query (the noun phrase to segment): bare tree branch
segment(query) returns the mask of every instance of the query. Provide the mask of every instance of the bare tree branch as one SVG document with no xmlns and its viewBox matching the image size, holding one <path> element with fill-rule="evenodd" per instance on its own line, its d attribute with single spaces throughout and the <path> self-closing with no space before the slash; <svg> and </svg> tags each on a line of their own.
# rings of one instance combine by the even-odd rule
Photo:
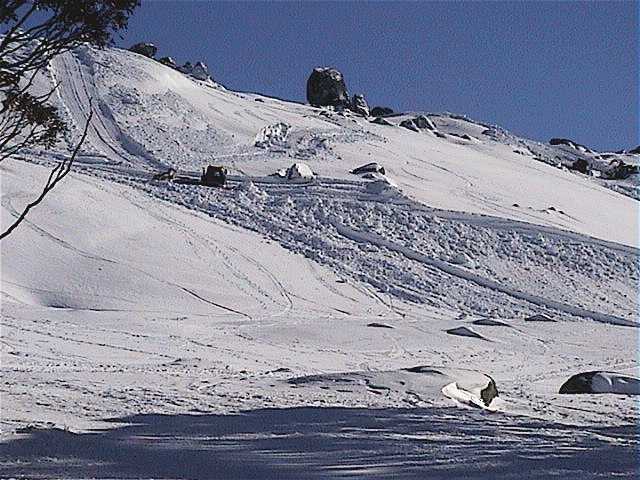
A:
<svg viewBox="0 0 640 480">
<path fill-rule="evenodd" d="M 93 110 L 90 103 L 90 111 L 84 127 L 83 133 L 79 142 L 68 159 L 63 160 L 53 168 L 43 189 L 39 196 L 33 201 L 27 205 L 16 219 L 13 224 L 0 234 L 0 241 L 5 238 L 15 230 L 25 219 L 30 210 L 42 202 L 46 195 L 69 173 L 74 162 L 87 136 L 91 120 L 93 116 Z"/>
</svg>

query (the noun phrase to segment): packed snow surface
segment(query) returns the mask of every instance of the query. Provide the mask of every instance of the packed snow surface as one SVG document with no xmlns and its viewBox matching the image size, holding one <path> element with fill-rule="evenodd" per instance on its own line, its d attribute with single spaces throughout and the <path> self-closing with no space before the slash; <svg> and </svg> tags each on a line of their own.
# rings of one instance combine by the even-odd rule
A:
<svg viewBox="0 0 640 480">
<path fill-rule="evenodd" d="M 638 406 L 619 380 L 638 377 L 638 203 L 633 183 L 607 181 L 556 167 L 586 157 L 594 165 L 604 160 L 596 152 L 523 140 L 501 129 L 451 114 L 426 114 L 435 129 L 410 130 L 399 125 L 417 113 L 388 116 L 386 126 L 358 116 L 225 89 L 210 81 L 199 81 L 148 58 L 121 50 L 81 48 L 58 57 L 34 88 L 60 83 L 55 102 L 72 128 L 62 142 L 50 151 L 28 151 L 1 164 L 3 229 L 42 186 L 52 164 L 67 155 L 81 134 L 92 97 L 95 114 L 74 171 L 2 245 L 1 421 L 0 477 L 69 478 L 425 478 L 461 477 L 576 478 L 636 475 Z M 593 379 L 598 395 L 567 395 L 557 393 L 567 378 L 584 371 L 610 372 Z M 224 164 L 230 172 L 226 189 L 198 186 L 201 167 Z M 365 164 L 381 164 L 386 172 L 356 176 L 349 172 Z M 155 172 L 176 168 L 176 182 L 152 180 Z M 294 165 L 298 182 L 270 176 Z"/>
</svg>

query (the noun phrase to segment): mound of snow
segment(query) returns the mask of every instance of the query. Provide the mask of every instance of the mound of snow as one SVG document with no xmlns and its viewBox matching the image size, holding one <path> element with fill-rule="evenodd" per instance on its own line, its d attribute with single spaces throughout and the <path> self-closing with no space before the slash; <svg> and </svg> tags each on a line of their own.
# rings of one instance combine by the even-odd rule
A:
<svg viewBox="0 0 640 480">
<path fill-rule="evenodd" d="M 283 146 L 285 143 L 290 130 L 291 126 L 283 122 L 278 122 L 278 123 L 264 127 L 256 136 L 254 143 L 256 147 L 267 148 L 274 146 Z"/>
<path fill-rule="evenodd" d="M 462 326 L 446 330 L 446 333 L 453 335 L 468 337 L 482 339 L 486 338 L 471 329 L 467 327 Z"/>
<path fill-rule="evenodd" d="M 375 180 L 366 184 L 365 191 L 370 194 L 379 195 L 387 195 L 396 194 L 398 190 L 398 186 L 395 182 L 388 178 L 377 174 L 369 174 L 372 175 L 376 175 Z"/>
</svg>

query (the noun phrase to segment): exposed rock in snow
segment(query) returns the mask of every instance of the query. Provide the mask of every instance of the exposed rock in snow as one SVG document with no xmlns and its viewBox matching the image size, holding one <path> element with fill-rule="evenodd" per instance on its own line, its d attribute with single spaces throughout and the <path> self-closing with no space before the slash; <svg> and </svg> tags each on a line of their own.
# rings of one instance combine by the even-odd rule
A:
<svg viewBox="0 0 640 480">
<path fill-rule="evenodd" d="M 307 82 L 307 100 L 313 106 L 325 106 L 348 107 L 350 103 L 346 85 L 342 73 L 336 69 L 331 67 L 317 67 L 312 72 Z"/>
<path fill-rule="evenodd" d="M 382 323 L 377 322 L 373 322 L 366 325 L 369 327 L 380 328 L 393 329 L 394 327 L 390 325 Z"/>
<path fill-rule="evenodd" d="M 511 326 L 504 322 L 496 320 L 489 318 L 481 318 L 483 319 L 478 319 L 471 322 L 475 325 L 484 326 L 498 326 L 511 327 Z"/>
<path fill-rule="evenodd" d="M 556 322 L 556 320 L 544 314 L 536 314 L 525 318 L 525 321 L 536 322 Z"/>
<path fill-rule="evenodd" d="M 350 108 L 354 112 L 364 116 L 364 117 L 368 117 L 370 113 L 369 111 L 369 107 L 363 94 L 355 94 L 352 99 Z"/>
<path fill-rule="evenodd" d="M 406 119 L 400 122 L 400 126 L 416 132 L 420 132 L 418 126 L 414 123 L 413 119 Z"/>
<path fill-rule="evenodd" d="M 189 75 L 191 74 L 193 70 L 193 65 L 190 63 L 192 62 L 186 61 L 182 66 L 178 67 L 178 70 L 182 73 Z"/>
<path fill-rule="evenodd" d="M 210 80 L 214 80 L 210 73 L 207 65 L 202 62 L 197 62 L 193 67 L 191 71 L 191 76 L 199 80 L 205 81 Z"/>
<path fill-rule="evenodd" d="M 157 47 L 152 43 L 145 42 L 141 42 L 133 45 L 129 48 L 129 51 L 143 55 L 149 58 L 154 58 L 157 51 Z"/>
<path fill-rule="evenodd" d="M 560 388 L 559 394 L 575 394 L 596 393 L 600 394 L 607 393 L 633 395 L 640 395 L 640 379 L 622 375 L 618 373 L 602 371 L 591 371 L 577 374 L 568 379 Z"/>
<path fill-rule="evenodd" d="M 256 136 L 254 143 L 256 147 L 265 148 L 269 148 L 275 146 L 281 146 L 285 145 L 291 126 L 283 122 L 280 122 L 275 124 L 264 127 Z"/>
<path fill-rule="evenodd" d="M 158 61 L 163 64 L 171 68 L 176 69 L 178 68 L 177 64 L 173 58 L 174 57 L 167 56 L 160 58 Z"/>
<path fill-rule="evenodd" d="M 286 178 L 290 181 L 300 181 L 304 182 L 308 181 L 313 180 L 315 176 L 310 168 L 307 164 L 298 162 L 292 165 L 287 171 Z"/>
<path fill-rule="evenodd" d="M 413 122 L 419 129 L 423 129 L 436 130 L 436 127 L 434 123 L 429 118 L 424 115 L 419 115 L 413 119 Z"/>
<path fill-rule="evenodd" d="M 388 107 L 376 106 L 371 109 L 370 114 L 373 116 L 378 117 L 382 117 L 384 116 L 393 114 L 395 112 L 390 108 Z"/>
<path fill-rule="evenodd" d="M 567 146 L 584 153 L 595 153 L 594 151 L 587 147 L 569 139 L 563 138 L 551 138 L 548 144 L 556 146 L 559 145 L 563 145 Z"/>
<path fill-rule="evenodd" d="M 463 252 L 457 252 L 448 262 L 457 265 L 465 265 L 469 264 L 471 260 L 468 255 L 467 255 Z"/>
<path fill-rule="evenodd" d="M 453 335 L 468 337 L 482 339 L 486 338 L 471 329 L 471 328 L 463 326 L 447 329 L 446 333 Z"/>
<path fill-rule="evenodd" d="M 640 145 L 628 151 L 629 154 L 640 154 Z"/>
<path fill-rule="evenodd" d="M 388 126 L 393 126 L 393 124 L 387 120 L 382 117 L 376 117 L 371 123 Z"/>
<path fill-rule="evenodd" d="M 393 195 L 397 193 L 398 189 L 397 184 L 387 177 L 381 177 L 369 183 L 367 183 L 365 188 L 366 192 L 370 194 L 381 195 Z"/>
<path fill-rule="evenodd" d="M 588 174 L 589 172 L 589 164 L 585 159 L 579 158 L 581 159 L 578 159 L 572 164 L 570 169 L 577 171 L 584 174 Z"/>
<path fill-rule="evenodd" d="M 357 168 L 350 171 L 350 173 L 358 175 L 366 173 L 379 173 L 383 175 L 386 173 L 384 167 L 379 164 L 375 162 L 373 162 L 361 166 Z"/>
</svg>

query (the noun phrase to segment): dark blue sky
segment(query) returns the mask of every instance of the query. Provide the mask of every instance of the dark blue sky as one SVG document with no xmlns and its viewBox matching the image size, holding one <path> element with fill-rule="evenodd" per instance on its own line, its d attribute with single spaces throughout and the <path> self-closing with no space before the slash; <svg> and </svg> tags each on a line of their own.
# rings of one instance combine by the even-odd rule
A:
<svg viewBox="0 0 640 480">
<path fill-rule="evenodd" d="M 502 126 L 524 136 L 545 141 L 554 136 L 567 137 L 599 149 L 626 148 L 640 144 L 638 124 L 639 44 L 638 20 L 640 3 L 636 1 L 581 2 L 373 2 L 280 2 L 144 1 L 118 45 L 127 46 L 137 41 L 153 41 L 159 48 L 159 55 L 171 55 L 179 62 L 205 60 L 217 80 L 230 89 L 255 92 L 304 102 L 307 76 L 315 65 L 333 65 L 344 73 L 350 93 L 363 92 L 371 105 L 386 105 L 398 110 L 450 111 Z"/>
</svg>

